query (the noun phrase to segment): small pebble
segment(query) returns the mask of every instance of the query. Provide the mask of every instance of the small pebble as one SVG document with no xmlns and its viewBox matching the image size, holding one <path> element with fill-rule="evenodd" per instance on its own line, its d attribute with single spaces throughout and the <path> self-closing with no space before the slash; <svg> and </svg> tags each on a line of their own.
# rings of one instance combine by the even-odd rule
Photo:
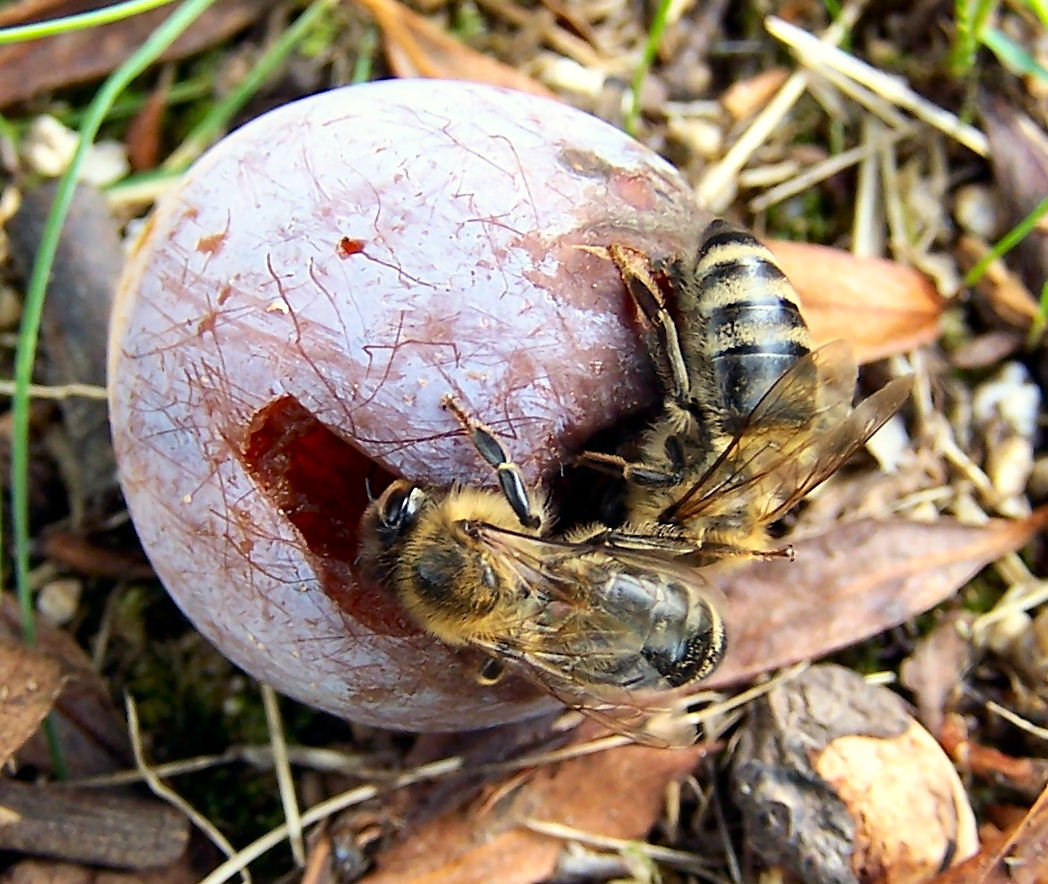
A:
<svg viewBox="0 0 1048 884">
<path fill-rule="evenodd" d="M 69 577 L 55 579 L 45 584 L 39 591 L 37 595 L 37 610 L 52 626 L 62 626 L 68 623 L 77 612 L 83 588 L 82 582 L 76 578 Z"/>
</svg>

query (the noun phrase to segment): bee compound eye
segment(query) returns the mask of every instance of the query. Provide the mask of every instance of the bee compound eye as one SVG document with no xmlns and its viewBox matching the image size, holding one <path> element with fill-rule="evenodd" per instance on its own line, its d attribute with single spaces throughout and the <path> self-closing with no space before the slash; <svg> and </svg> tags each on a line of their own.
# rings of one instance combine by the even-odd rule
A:
<svg viewBox="0 0 1048 884">
<path fill-rule="evenodd" d="M 397 532 L 401 531 L 414 520 L 425 499 L 425 494 L 420 488 L 404 483 L 397 483 L 386 490 L 378 510 L 383 527 Z"/>
</svg>

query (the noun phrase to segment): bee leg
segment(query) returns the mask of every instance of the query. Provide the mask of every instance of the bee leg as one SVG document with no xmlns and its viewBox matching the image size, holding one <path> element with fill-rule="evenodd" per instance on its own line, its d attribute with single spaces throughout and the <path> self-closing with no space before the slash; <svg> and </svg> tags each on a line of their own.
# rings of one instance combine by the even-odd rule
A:
<svg viewBox="0 0 1048 884">
<path fill-rule="evenodd" d="M 672 435 L 665 439 L 665 453 L 671 469 L 666 469 L 639 462 L 630 462 L 619 456 L 595 452 L 583 452 L 576 461 L 582 465 L 614 475 L 640 486 L 649 487 L 670 487 L 681 484 L 684 480 L 685 468 L 683 450 L 679 439 Z"/>
<path fill-rule="evenodd" d="M 540 527 L 541 519 L 532 510 L 527 491 L 518 466 L 512 461 L 508 451 L 499 441 L 492 430 L 472 417 L 456 399 L 449 394 L 442 399 L 442 405 L 453 413 L 468 434 L 473 445 L 482 458 L 494 467 L 501 490 L 523 526 L 534 529 Z"/>
<path fill-rule="evenodd" d="M 639 462 L 630 462 L 619 456 L 595 452 L 583 452 L 578 458 L 576 462 L 588 467 L 620 477 L 631 483 L 646 487 L 670 487 L 681 484 L 684 479 L 685 468 L 682 448 L 676 436 L 667 437 L 665 448 L 670 465 L 670 470 L 664 469 Z"/>
<path fill-rule="evenodd" d="M 608 246 L 608 252 L 641 316 L 645 326 L 653 330 L 657 344 L 648 348 L 659 375 L 668 381 L 669 392 L 674 400 L 683 405 L 691 400 L 691 384 L 687 366 L 680 343 L 676 324 L 667 307 L 662 291 L 653 275 L 650 261 L 646 255 L 618 244 Z"/>
</svg>

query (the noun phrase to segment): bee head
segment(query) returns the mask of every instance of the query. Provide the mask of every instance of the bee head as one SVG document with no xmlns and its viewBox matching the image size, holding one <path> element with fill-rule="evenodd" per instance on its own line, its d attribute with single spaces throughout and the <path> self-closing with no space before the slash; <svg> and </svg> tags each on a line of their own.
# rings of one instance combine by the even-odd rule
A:
<svg viewBox="0 0 1048 884">
<path fill-rule="evenodd" d="M 427 498 L 425 490 L 405 480 L 398 480 L 389 485 L 373 505 L 376 518 L 375 532 L 384 548 L 390 546 L 412 526 Z"/>
</svg>

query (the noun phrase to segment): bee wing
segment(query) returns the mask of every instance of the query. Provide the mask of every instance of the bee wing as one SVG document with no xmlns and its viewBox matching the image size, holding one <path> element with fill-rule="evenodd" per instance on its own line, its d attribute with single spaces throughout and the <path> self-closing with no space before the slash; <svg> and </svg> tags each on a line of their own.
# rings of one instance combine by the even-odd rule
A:
<svg viewBox="0 0 1048 884">
<path fill-rule="evenodd" d="M 697 598 L 702 598 L 720 628 L 712 593 L 698 569 L 682 566 L 678 557 L 661 549 L 643 550 L 640 535 L 631 549 L 620 549 L 593 542 L 574 543 L 531 536 L 485 524 L 476 526 L 476 536 L 501 562 L 513 569 L 519 586 L 543 600 L 537 615 L 534 604 L 522 604 L 522 619 L 506 624 L 498 638 L 476 640 L 472 643 L 493 657 L 515 663 L 524 674 L 568 706 L 641 743 L 665 747 L 691 745 L 696 737 L 695 726 L 686 719 L 678 698 L 669 695 L 672 688 L 645 654 L 645 637 L 614 612 L 615 606 L 602 593 L 602 577 L 610 577 L 615 569 L 668 576 L 688 583 Z M 627 687 L 635 681 L 637 689 Z"/>
<path fill-rule="evenodd" d="M 645 696 L 598 697 L 591 691 L 581 691 L 576 684 L 565 680 L 556 672 L 536 665 L 533 661 L 525 660 L 523 670 L 529 678 L 536 682 L 565 706 L 599 722 L 613 732 L 626 736 L 638 743 L 659 748 L 682 748 L 692 745 L 698 737 L 698 728 L 688 717 L 684 698 L 672 702 L 667 698 L 652 694 Z"/>
<path fill-rule="evenodd" d="M 746 512 L 755 527 L 774 521 L 838 469 L 904 402 L 912 386 L 910 377 L 896 379 L 851 409 L 857 369 L 849 347 L 844 341 L 834 341 L 800 359 L 771 386 L 735 437 L 696 483 L 660 514 L 660 520 L 684 525 L 699 520 Z M 783 429 L 791 424 L 803 424 L 794 433 Z"/>
</svg>

